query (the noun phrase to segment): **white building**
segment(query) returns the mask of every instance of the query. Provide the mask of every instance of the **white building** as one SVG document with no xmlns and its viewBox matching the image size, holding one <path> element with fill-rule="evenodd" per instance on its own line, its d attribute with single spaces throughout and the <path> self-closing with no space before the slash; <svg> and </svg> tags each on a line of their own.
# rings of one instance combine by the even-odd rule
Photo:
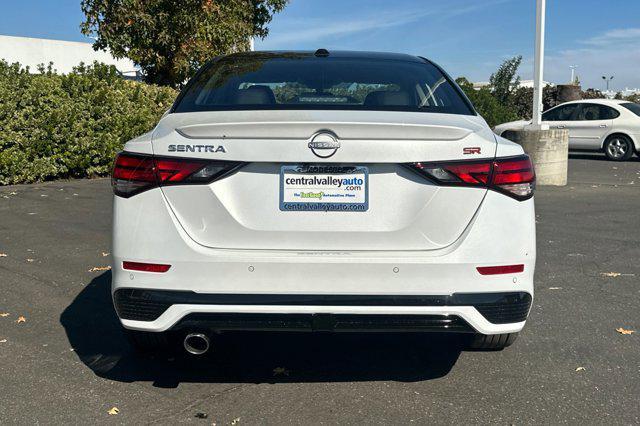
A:
<svg viewBox="0 0 640 426">
<path fill-rule="evenodd" d="M 534 82 L 534 80 L 520 80 L 518 85 L 517 87 L 533 88 Z M 474 82 L 472 87 L 476 90 L 480 90 L 482 88 L 490 85 L 490 82 L 486 81 L 482 81 L 478 82 Z M 555 86 L 554 84 L 546 81 L 542 81 L 543 87 L 550 86 Z"/>
<path fill-rule="evenodd" d="M 136 67 L 130 59 L 115 59 L 110 53 L 103 51 L 94 51 L 91 43 L 19 37 L 0 35 L 0 58 L 10 63 L 18 62 L 24 67 L 29 66 L 31 72 L 36 74 L 39 63 L 47 66 L 51 61 L 57 73 L 64 74 L 71 72 L 75 66 L 82 62 L 89 65 L 96 61 L 115 66 L 122 74 L 131 77 L 136 76 Z"/>
</svg>

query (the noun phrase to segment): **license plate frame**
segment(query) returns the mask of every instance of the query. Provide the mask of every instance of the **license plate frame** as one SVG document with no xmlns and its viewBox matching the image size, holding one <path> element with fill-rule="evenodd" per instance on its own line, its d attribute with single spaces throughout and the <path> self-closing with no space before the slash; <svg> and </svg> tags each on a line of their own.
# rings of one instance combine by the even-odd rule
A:
<svg viewBox="0 0 640 426">
<path fill-rule="evenodd" d="M 281 165 L 279 184 L 279 207 L 281 211 L 316 211 L 327 212 L 331 211 L 346 212 L 367 212 L 369 207 L 369 167 L 354 165 L 300 164 L 298 165 Z M 298 180 L 286 182 L 284 181 L 290 177 L 296 178 L 301 177 L 309 179 L 310 183 L 302 183 Z M 349 183 L 343 187 L 346 178 Z M 337 186 L 338 179 L 342 185 Z M 303 185 L 294 188 L 293 185 Z M 359 191 L 356 187 L 360 187 Z"/>
</svg>

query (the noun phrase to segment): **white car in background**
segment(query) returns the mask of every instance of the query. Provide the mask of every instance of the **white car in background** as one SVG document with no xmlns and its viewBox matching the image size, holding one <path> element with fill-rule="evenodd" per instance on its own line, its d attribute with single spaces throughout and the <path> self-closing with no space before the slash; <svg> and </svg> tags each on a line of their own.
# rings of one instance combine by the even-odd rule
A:
<svg viewBox="0 0 640 426">
<path fill-rule="evenodd" d="M 542 118 L 543 124 L 548 124 L 551 129 L 567 129 L 569 133 L 569 149 L 576 150 L 603 151 L 608 158 L 612 160 L 620 161 L 629 159 L 635 151 L 639 156 L 640 148 L 640 104 L 622 100 L 595 99 L 566 102 L 554 107 L 543 113 Z M 531 121 L 515 121 L 496 126 L 494 130 L 496 134 L 509 138 L 508 131 L 521 130 Z"/>
<path fill-rule="evenodd" d="M 150 349 L 178 339 L 192 355 L 207 352 L 212 335 L 231 330 L 355 331 L 440 331 L 470 333 L 473 348 L 500 349 L 511 344 L 525 323 L 532 301 L 536 253 L 534 199 L 535 176 L 531 162 L 520 146 L 495 135 L 449 76 L 427 59 L 408 55 L 355 52 L 331 52 L 321 49 L 315 52 L 247 52 L 214 59 L 197 73 L 153 131 L 127 143 L 116 160 L 112 178 L 114 192 L 112 293 L 116 311 L 136 348 Z"/>
</svg>

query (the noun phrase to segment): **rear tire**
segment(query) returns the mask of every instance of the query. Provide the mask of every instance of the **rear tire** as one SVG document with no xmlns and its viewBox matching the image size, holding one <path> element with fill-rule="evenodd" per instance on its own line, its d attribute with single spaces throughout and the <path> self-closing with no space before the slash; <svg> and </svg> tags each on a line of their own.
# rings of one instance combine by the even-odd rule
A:
<svg viewBox="0 0 640 426">
<path fill-rule="evenodd" d="M 605 154 L 609 160 L 618 161 L 625 161 L 629 159 L 632 155 L 634 150 L 634 146 L 631 140 L 627 137 L 623 135 L 612 135 L 605 141 L 604 146 L 604 150 Z"/>
<path fill-rule="evenodd" d="M 131 345 L 136 352 L 141 353 L 148 353 L 160 351 L 169 347 L 170 341 L 169 336 L 164 332 L 144 332 L 125 329 L 125 333 Z"/>
<path fill-rule="evenodd" d="M 484 350 L 501 350 L 511 345 L 518 338 L 518 333 L 510 333 L 506 334 L 489 335 L 479 334 L 474 335 L 469 344 L 469 349 Z"/>
</svg>

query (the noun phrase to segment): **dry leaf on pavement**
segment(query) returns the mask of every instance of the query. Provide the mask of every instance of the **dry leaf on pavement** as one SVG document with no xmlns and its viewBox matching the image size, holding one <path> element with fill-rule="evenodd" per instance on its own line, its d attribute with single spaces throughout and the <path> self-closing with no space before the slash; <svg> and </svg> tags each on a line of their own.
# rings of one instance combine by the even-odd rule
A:
<svg viewBox="0 0 640 426">
<path fill-rule="evenodd" d="M 617 332 L 624 335 L 629 335 L 634 333 L 636 331 L 632 330 L 628 330 L 621 327 L 620 327 L 616 329 Z"/>
<path fill-rule="evenodd" d="M 34 262 L 34 259 L 32 258 L 27 258 L 26 261 L 32 263 L 30 262 Z"/>
<path fill-rule="evenodd" d="M 110 415 L 117 415 L 119 413 L 119 409 L 116 407 L 111 407 L 113 408 L 109 409 L 107 413 Z"/>
<path fill-rule="evenodd" d="M 240 417 L 237 417 L 239 418 L 234 418 L 236 419 L 232 420 L 231 425 L 235 425 L 239 423 L 240 421 Z"/>
<path fill-rule="evenodd" d="M 111 253 L 107 252 L 102 252 L 102 256 L 105 257 L 109 255 Z"/>
<path fill-rule="evenodd" d="M 6 317 L 10 315 L 10 313 L 6 312 L 2 312 L 1 314 L 0 312 L 0 317 Z"/>
<path fill-rule="evenodd" d="M 622 275 L 621 273 L 617 272 L 604 272 L 600 274 L 605 277 L 617 277 Z"/>
<path fill-rule="evenodd" d="M 6 343 L 7 341 L 7 339 L 2 339 L 1 338 L 0 343 Z"/>
<path fill-rule="evenodd" d="M 19 324 L 19 323 L 23 323 L 26 322 L 26 317 L 22 316 L 19 316 L 17 320 L 15 322 Z"/>
<path fill-rule="evenodd" d="M 578 367 L 574 370 L 577 372 L 581 371 L 585 371 L 586 370 L 585 367 L 579 366 L 581 367 Z"/>
<path fill-rule="evenodd" d="M 5 253 L 0 253 L 0 257 L 7 257 L 7 254 Z"/>
<path fill-rule="evenodd" d="M 109 266 L 105 266 L 103 267 L 93 267 L 88 270 L 88 272 L 93 272 L 106 271 L 111 269 L 111 267 Z"/>
</svg>

